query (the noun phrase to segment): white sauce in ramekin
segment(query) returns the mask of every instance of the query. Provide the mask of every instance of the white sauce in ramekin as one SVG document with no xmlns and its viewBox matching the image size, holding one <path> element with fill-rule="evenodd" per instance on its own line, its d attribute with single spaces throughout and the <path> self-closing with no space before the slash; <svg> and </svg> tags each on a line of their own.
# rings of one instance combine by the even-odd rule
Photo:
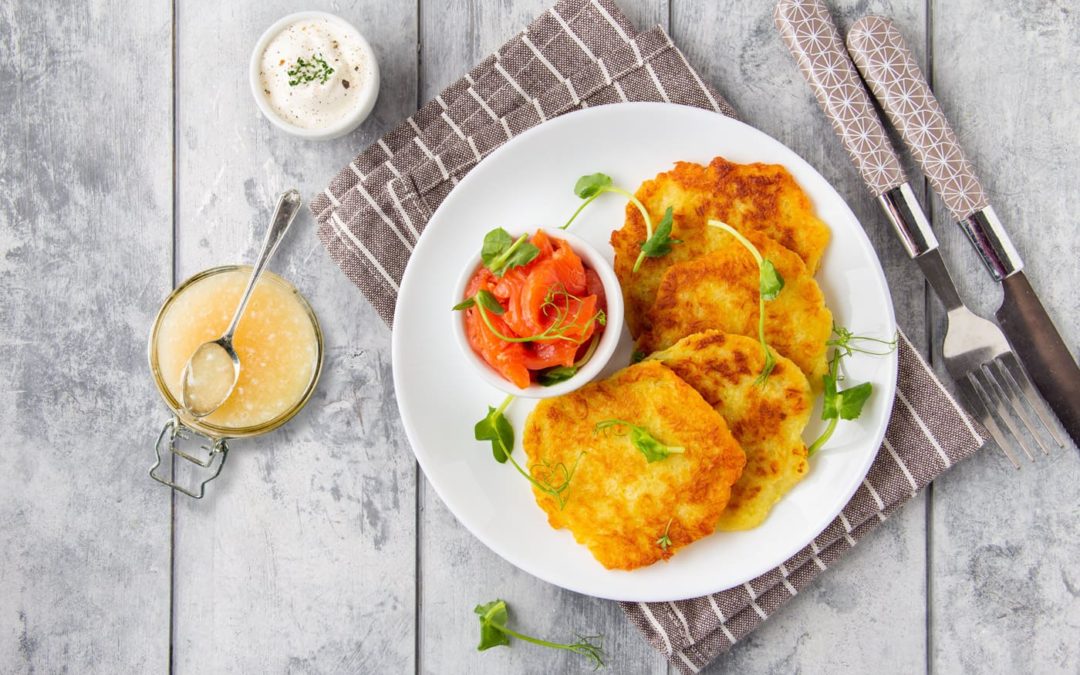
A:
<svg viewBox="0 0 1080 675">
<path fill-rule="evenodd" d="M 328 18 L 307 18 L 289 24 L 269 41 L 260 59 L 260 81 L 264 95 L 272 110 L 286 122 L 305 129 L 319 129 L 333 126 L 351 115 L 361 103 L 360 96 L 368 79 L 372 77 L 373 64 L 367 59 L 359 36 L 351 27 Z"/>
</svg>

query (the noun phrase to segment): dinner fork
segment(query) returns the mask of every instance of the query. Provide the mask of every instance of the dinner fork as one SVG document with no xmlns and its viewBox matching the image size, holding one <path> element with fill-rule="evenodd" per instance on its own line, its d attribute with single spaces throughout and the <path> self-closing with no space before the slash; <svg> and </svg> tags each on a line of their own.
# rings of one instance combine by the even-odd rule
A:
<svg viewBox="0 0 1080 675">
<path fill-rule="evenodd" d="M 948 312 L 943 352 L 946 369 L 956 382 L 971 414 L 979 420 L 1015 467 L 1020 468 L 1013 447 L 1017 444 L 1030 460 L 1035 458 L 1017 423 L 1018 418 L 1044 453 L 1048 452 L 1024 403 L 1030 407 L 1060 445 L 1064 446 L 1042 403 L 999 327 L 973 313 L 962 302 L 939 251 L 938 242 L 906 178 L 895 151 L 828 12 L 821 0 L 781 0 L 775 9 L 775 23 L 868 188 L 874 194 L 909 256 L 917 263 Z"/>
<path fill-rule="evenodd" d="M 1043 426 L 1062 448 L 1065 440 L 1059 435 L 1034 387 L 1000 329 L 993 323 L 971 312 L 960 299 L 939 253 L 936 249 L 914 258 L 947 310 L 947 328 L 943 345 L 943 356 L 946 369 L 957 384 L 970 411 L 984 426 L 1015 467 L 1020 468 L 1007 439 L 1012 436 L 1030 461 L 1035 458 L 1016 423 L 1017 417 L 1044 455 L 1048 450 L 1037 430 L 1038 426 L 1025 408 L 1025 403 L 1034 411 Z M 995 419 L 996 414 L 1010 434 L 1004 433 Z"/>
</svg>

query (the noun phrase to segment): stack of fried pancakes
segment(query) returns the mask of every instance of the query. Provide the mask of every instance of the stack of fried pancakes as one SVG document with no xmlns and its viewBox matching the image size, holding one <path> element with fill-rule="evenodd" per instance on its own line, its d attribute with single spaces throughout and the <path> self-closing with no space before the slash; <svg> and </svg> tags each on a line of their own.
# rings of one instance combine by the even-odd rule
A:
<svg viewBox="0 0 1080 675">
<path fill-rule="evenodd" d="M 814 276 L 829 239 L 829 228 L 815 216 L 811 202 L 784 166 L 732 163 L 719 156 L 706 165 L 683 162 L 639 186 L 636 195 L 657 224 L 669 206 L 673 212 L 672 240 L 680 240 L 666 256 L 646 258 L 636 272 L 632 269 L 647 235 L 644 219 L 634 205 L 627 205 L 625 224 L 611 236 L 630 331 L 644 361 L 565 396 L 542 401 L 529 417 L 523 441 L 532 466 L 577 465 L 563 504 L 541 490 L 533 490 L 552 527 L 569 529 L 606 568 L 631 569 L 668 558 L 682 547 L 716 530 L 747 530 L 763 522 L 776 502 L 808 472 L 807 450 L 801 436 L 811 413 L 813 392 L 821 387 L 832 320 Z M 707 223 L 717 219 L 738 231 L 775 267 L 785 282 L 776 298 L 765 303 L 765 337 L 777 364 L 763 382 L 759 377 L 766 360 L 759 340 L 759 267 L 752 253 L 732 235 Z M 620 419 L 647 429 L 658 441 L 685 451 L 651 463 L 623 434 L 596 433 L 594 426 L 605 419 Z"/>
</svg>

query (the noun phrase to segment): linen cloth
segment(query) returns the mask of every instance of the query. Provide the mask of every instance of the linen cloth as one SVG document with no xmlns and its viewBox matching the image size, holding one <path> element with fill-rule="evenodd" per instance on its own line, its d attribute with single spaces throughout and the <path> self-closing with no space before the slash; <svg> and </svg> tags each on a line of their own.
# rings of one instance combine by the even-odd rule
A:
<svg viewBox="0 0 1080 675">
<path fill-rule="evenodd" d="M 695 106 L 733 117 L 733 108 L 697 74 L 660 26 L 639 33 L 611 0 L 561 0 L 524 30 L 359 155 L 311 203 L 320 238 L 333 258 L 388 324 L 392 324 L 398 287 L 411 253 L 430 216 L 462 176 L 486 156 L 509 139 L 553 117 L 585 107 L 631 101 L 656 101 Z M 777 568 L 737 588 L 691 600 L 653 603 L 620 603 L 627 616 L 650 643 L 683 673 L 697 672 L 762 623 L 941 472 L 978 450 L 985 438 L 942 387 L 904 335 L 899 336 L 899 388 L 883 444 L 865 480 L 838 517 L 805 548 Z"/>
</svg>

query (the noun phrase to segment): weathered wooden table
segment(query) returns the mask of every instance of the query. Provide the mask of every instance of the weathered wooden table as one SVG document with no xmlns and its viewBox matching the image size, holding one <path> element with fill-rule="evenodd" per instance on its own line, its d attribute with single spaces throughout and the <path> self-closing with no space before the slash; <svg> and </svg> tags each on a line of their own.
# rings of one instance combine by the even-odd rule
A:
<svg viewBox="0 0 1080 675">
<path fill-rule="evenodd" d="M 306 212 L 273 265 L 311 298 L 328 336 L 327 369 L 316 396 L 297 420 L 270 436 L 236 446 L 226 472 L 201 503 L 174 495 L 145 476 L 156 431 L 166 416 L 145 364 L 145 341 L 154 311 L 175 283 L 206 266 L 253 259 L 275 195 L 290 185 L 311 196 L 360 149 L 436 93 L 552 2 L 416 2 L 61 2 L 6 0 L 0 6 L 0 523 L 0 672 L 432 672 L 562 673 L 581 665 L 565 655 L 522 645 L 478 654 L 473 605 L 497 596 L 511 601 L 516 623 L 539 634 L 603 633 L 614 673 L 662 673 L 668 670 L 612 604 L 562 591 L 515 570 L 480 544 L 446 511 L 417 468 L 398 420 L 391 380 L 388 330 L 323 252 Z M 1076 497 L 1080 458 L 1073 447 L 1015 473 L 994 448 L 957 467 L 713 668 L 713 672 L 1076 672 L 1080 667 L 1080 512 Z M 1080 265 L 1076 263 L 1080 133 L 1080 14 L 1066 2 L 1015 3 L 1011 0 L 832 1 L 843 25 L 865 12 L 890 15 L 910 39 L 1029 265 L 1029 274 L 1071 345 L 1080 342 Z M 899 322 L 927 355 L 941 337 L 942 312 L 890 234 L 773 29 L 769 1 L 622 0 L 639 26 L 660 23 L 748 121 L 794 148 L 838 187 L 869 231 L 890 279 Z M 261 30 L 285 13 L 321 7 L 355 21 L 379 53 L 384 82 L 377 109 L 360 131 L 336 142 L 303 142 L 273 129 L 256 111 L 246 80 L 249 51 Z M 998 293 L 936 199 L 933 218 L 961 290 L 984 313 L 996 308 Z"/>
</svg>

